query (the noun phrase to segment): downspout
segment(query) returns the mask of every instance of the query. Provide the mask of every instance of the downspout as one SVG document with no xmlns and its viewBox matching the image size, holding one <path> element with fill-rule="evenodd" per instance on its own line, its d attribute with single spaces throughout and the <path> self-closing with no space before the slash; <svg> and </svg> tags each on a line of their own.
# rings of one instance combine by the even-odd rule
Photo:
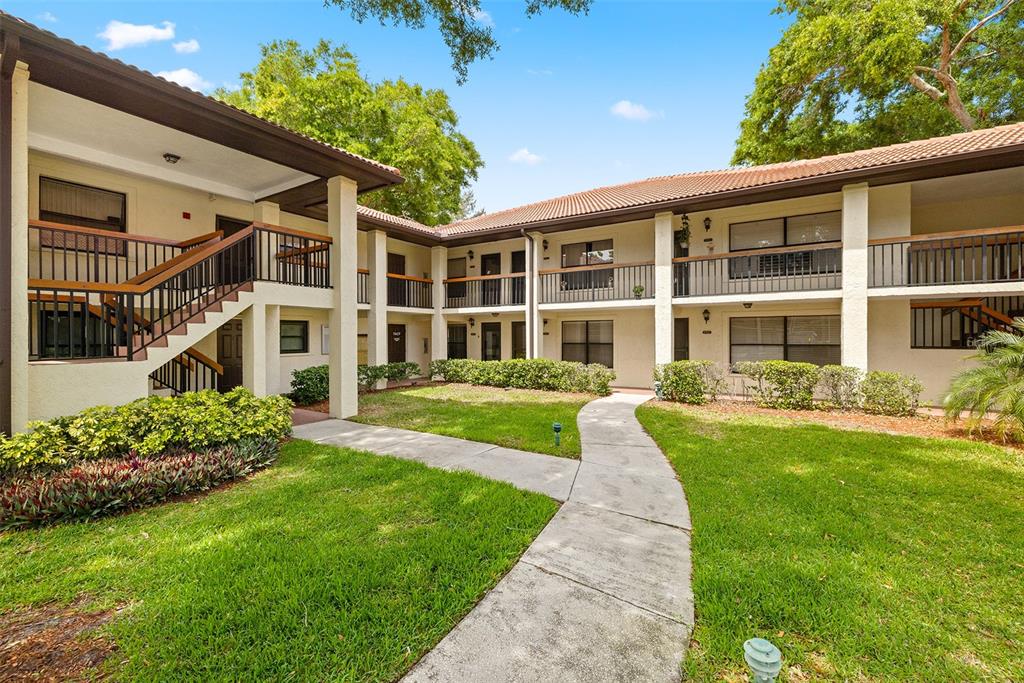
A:
<svg viewBox="0 0 1024 683">
<path fill-rule="evenodd" d="M 536 244 L 535 240 L 524 228 L 520 228 L 520 234 L 528 241 L 529 247 L 527 255 L 527 276 L 530 286 L 526 288 L 528 295 L 525 302 L 528 319 L 532 320 L 532 324 L 528 325 L 527 346 L 527 358 L 535 358 L 539 355 L 534 346 L 538 331 L 534 329 L 537 323 L 535 313 L 534 301 L 537 297 L 535 289 L 536 279 L 533 272 L 535 262 Z"/>
<path fill-rule="evenodd" d="M 0 431 L 9 435 L 13 433 L 12 414 L 12 370 L 11 363 L 12 341 L 12 220 L 12 177 L 13 75 L 20 50 L 20 41 L 18 37 L 5 31 L 0 39 Z"/>
</svg>

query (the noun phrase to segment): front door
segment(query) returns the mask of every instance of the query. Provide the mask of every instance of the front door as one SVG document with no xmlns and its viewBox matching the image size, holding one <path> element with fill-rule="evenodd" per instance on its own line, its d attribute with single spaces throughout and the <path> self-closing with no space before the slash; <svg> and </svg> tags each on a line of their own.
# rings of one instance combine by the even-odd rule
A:
<svg viewBox="0 0 1024 683">
<path fill-rule="evenodd" d="M 501 290 L 501 279 L 482 280 L 483 300 L 483 305 L 499 305 L 501 302 L 500 298 Z M 486 254 L 481 257 L 481 275 L 485 276 L 494 275 L 499 275 L 501 272 L 501 263 L 500 254 L 497 253 L 493 254 Z"/>
<path fill-rule="evenodd" d="M 512 358 L 526 358 L 526 330 L 525 321 L 511 321 L 512 347 Z"/>
<path fill-rule="evenodd" d="M 388 305 L 395 306 L 408 306 L 407 285 L 407 281 L 399 278 L 388 278 L 387 284 L 388 292 Z M 406 275 L 406 269 L 405 256 L 401 254 L 387 253 L 387 273 L 397 275 Z"/>
<path fill-rule="evenodd" d="M 689 322 L 688 318 L 676 318 L 674 321 L 674 333 L 673 337 L 674 341 L 673 360 L 676 361 L 689 359 Z"/>
<path fill-rule="evenodd" d="M 406 329 L 405 325 L 399 324 L 388 324 L 388 363 L 406 362 Z"/>
<path fill-rule="evenodd" d="M 482 323 L 482 360 L 501 360 L 501 324 L 496 322 L 490 322 L 488 323 Z"/>
<path fill-rule="evenodd" d="M 242 384 L 243 380 L 242 320 L 238 319 L 233 319 L 221 326 L 218 331 L 218 361 L 223 366 L 224 372 L 218 382 L 218 389 L 224 393 Z"/>
<path fill-rule="evenodd" d="M 448 334 L 447 343 L 447 358 L 452 359 L 463 359 L 467 358 L 467 329 L 465 324 L 450 324 L 447 329 Z"/>
</svg>

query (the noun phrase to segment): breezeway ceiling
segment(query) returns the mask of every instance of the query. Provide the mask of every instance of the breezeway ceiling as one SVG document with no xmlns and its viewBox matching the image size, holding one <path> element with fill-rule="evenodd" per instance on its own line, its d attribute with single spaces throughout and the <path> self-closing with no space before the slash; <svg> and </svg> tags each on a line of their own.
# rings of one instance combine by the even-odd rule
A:
<svg viewBox="0 0 1024 683">
<path fill-rule="evenodd" d="M 182 185 L 247 201 L 286 190 L 316 180 L 316 176 L 283 166 L 39 84 L 29 82 L 29 145 L 32 149 Z M 182 157 L 176 164 L 169 164 L 162 158 L 166 152 Z"/>
<path fill-rule="evenodd" d="M 1004 169 L 918 181 L 912 183 L 912 200 L 915 205 L 919 205 L 1015 194 L 1024 194 L 1024 166 Z"/>
</svg>

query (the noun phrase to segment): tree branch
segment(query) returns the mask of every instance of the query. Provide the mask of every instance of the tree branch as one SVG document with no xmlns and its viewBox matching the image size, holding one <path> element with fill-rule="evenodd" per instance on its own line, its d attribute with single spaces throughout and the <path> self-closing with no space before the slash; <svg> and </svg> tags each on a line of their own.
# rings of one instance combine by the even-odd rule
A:
<svg viewBox="0 0 1024 683">
<path fill-rule="evenodd" d="M 940 101 L 944 99 L 945 95 L 941 90 L 930 84 L 915 73 L 910 76 L 909 81 L 916 89 L 925 94 L 935 101 Z"/>
<path fill-rule="evenodd" d="M 1016 0 L 1007 0 L 1004 4 L 982 19 L 967 31 L 952 50 L 949 56 L 954 57 L 958 52 L 978 30 L 1005 12 L 1011 6 L 1015 4 Z"/>
</svg>

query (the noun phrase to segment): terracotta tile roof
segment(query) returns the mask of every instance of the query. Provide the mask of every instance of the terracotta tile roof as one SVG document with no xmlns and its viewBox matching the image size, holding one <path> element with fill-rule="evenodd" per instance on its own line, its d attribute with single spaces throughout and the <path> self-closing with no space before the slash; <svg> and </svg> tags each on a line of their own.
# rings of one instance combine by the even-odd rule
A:
<svg viewBox="0 0 1024 683">
<path fill-rule="evenodd" d="M 438 228 L 442 235 L 455 237 L 480 232 L 528 226 L 539 222 L 583 216 L 621 209 L 709 196 L 730 191 L 761 188 L 780 183 L 826 177 L 844 172 L 880 169 L 909 162 L 940 159 L 1024 144 L 1024 122 L 988 129 L 805 160 L 657 177 L 629 183 L 593 189 L 455 222 Z"/>
<path fill-rule="evenodd" d="M 149 71 L 117 59 L 65 38 L 14 15 L 8 13 L 0 9 L 0 25 L 5 21 L 10 21 L 59 41 L 67 45 L 107 60 L 122 67 L 130 69 L 142 75 L 173 85 L 189 95 L 201 97 L 218 105 L 242 114 L 254 120 L 271 126 L 289 135 L 306 140 L 324 148 L 340 154 L 356 162 L 372 166 L 386 172 L 400 177 L 401 173 L 399 169 L 335 146 L 285 127 L 272 121 L 257 116 L 193 89 L 181 85 Z"/>
<path fill-rule="evenodd" d="M 375 209 L 361 205 L 357 205 L 357 217 L 367 222 L 385 227 L 394 227 L 409 230 L 422 232 L 436 237 L 440 234 L 438 228 L 433 228 L 420 223 L 412 219 L 394 215 Z"/>
</svg>

